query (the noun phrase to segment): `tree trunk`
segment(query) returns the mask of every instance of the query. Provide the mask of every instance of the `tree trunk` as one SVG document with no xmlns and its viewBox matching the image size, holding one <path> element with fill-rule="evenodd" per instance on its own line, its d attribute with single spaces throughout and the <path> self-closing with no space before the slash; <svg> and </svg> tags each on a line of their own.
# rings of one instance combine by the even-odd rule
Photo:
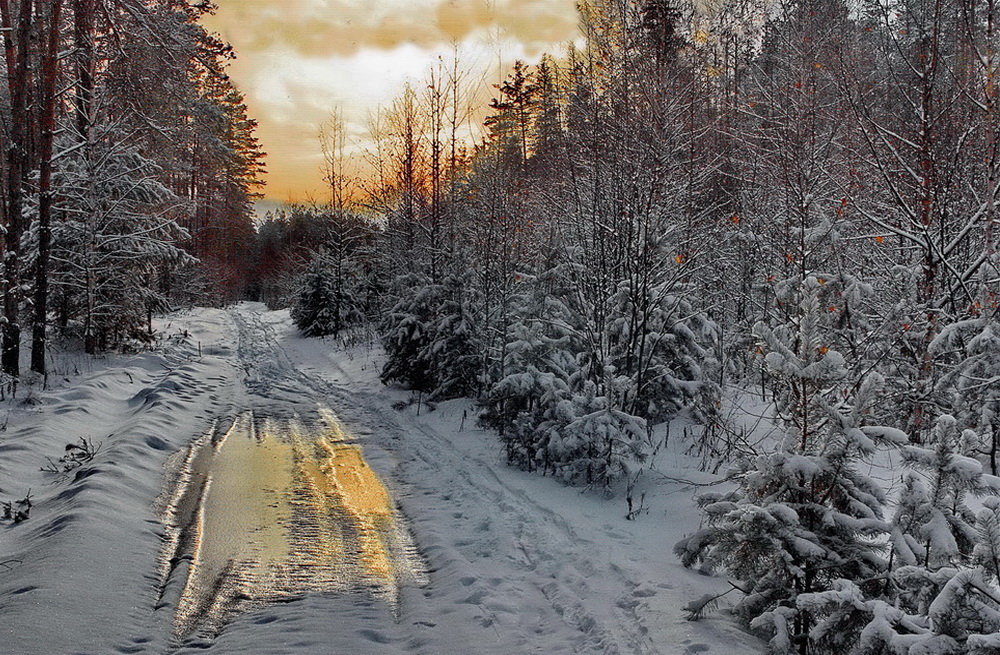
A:
<svg viewBox="0 0 1000 655">
<path fill-rule="evenodd" d="M 0 0 L 0 20 L 4 29 L 4 44 L 8 75 L 11 115 L 7 153 L 7 222 L 5 235 L 2 290 L 3 300 L 3 322 L 0 339 L 0 366 L 6 374 L 15 377 L 19 376 L 20 336 L 19 312 L 20 308 L 20 243 L 23 230 L 23 189 L 27 171 L 28 142 L 27 98 L 29 71 L 29 54 L 28 49 L 32 18 L 33 0 L 21 0 L 18 19 L 15 26 L 8 0 Z"/>
<path fill-rule="evenodd" d="M 84 328 L 84 345 L 86 354 L 95 354 L 97 351 L 97 343 L 95 333 L 95 326 L 94 315 L 95 311 L 94 294 L 95 296 L 92 268 L 88 263 L 85 276 L 86 280 L 86 310 Z"/>
<path fill-rule="evenodd" d="M 34 321 L 32 335 L 31 370 L 45 375 L 46 324 L 48 305 L 48 281 L 51 238 L 52 184 L 52 158 L 55 123 L 56 83 L 58 72 L 59 31 L 63 0 L 51 0 L 47 36 L 47 41 L 41 66 L 42 80 L 42 102 L 39 177 L 38 251 L 34 298 Z"/>
</svg>

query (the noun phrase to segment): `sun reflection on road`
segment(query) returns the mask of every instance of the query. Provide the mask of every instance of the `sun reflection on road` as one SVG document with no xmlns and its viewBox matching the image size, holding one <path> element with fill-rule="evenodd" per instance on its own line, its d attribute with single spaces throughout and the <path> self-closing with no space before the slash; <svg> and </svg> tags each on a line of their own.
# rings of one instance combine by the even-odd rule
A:
<svg viewBox="0 0 1000 655">
<path fill-rule="evenodd" d="M 193 633 L 215 634 L 234 613 L 314 592 L 368 592 L 382 598 L 397 612 L 399 585 L 424 583 L 424 568 L 389 491 L 368 464 L 360 446 L 352 441 L 332 411 L 322 407 L 323 428 L 311 430 L 294 421 L 256 420 L 251 413 L 244 414 L 222 435 L 197 441 L 182 461 L 190 469 L 174 476 L 183 487 L 169 492 L 170 504 L 163 510 L 168 534 L 163 554 L 164 577 L 170 577 L 179 561 L 190 559 L 186 580 L 176 605 L 174 627 L 177 638 Z"/>
</svg>

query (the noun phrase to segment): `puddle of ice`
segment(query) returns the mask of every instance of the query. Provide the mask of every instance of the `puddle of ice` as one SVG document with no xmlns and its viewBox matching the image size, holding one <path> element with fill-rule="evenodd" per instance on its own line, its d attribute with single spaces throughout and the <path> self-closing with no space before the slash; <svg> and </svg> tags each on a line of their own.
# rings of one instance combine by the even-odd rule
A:
<svg viewBox="0 0 1000 655">
<path fill-rule="evenodd" d="M 241 416 L 221 435 L 210 434 L 193 443 L 183 458 L 163 508 L 166 536 L 161 565 L 162 591 L 182 560 L 189 560 L 187 575 L 174 615 L 174 634 L 178 639 L 191 634 L 215 635 L 235 613 L 317 592 L 359 592 L 376 594 L 397 612 L 399 585 L 425 583 L 426 573 L 407 528 L 386 487 L 366 462 L 361 447 L 350 438 L 332 412 L 322 409 L 323 426 L 313 428 L 294 421 L 258 420 L 249 412 Z"/>
</svg>

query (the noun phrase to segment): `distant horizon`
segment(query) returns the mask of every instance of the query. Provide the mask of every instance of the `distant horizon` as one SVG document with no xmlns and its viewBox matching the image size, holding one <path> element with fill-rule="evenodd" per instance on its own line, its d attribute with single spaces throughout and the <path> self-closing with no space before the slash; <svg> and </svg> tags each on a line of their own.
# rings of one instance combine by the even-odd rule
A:
<svg viewBox="0 0 1000 655">
<path fill-rule="evenodd" d="M 282 211 L 297 206 L 313 206 L 327 204 L 323 201 L 314 199 L 292 200 L 281 200 L 264 197 L 254 201 L 253 206 L 254 219 L 258 222 L 264 220 L 269 212 Z"/>
<path fill-rule="evenodd" d="M 265 198 L 257 199 L 253 204 L 253 208 L 255 220 L 259 221 L 263 220 L 268 212 L 278 210 L 291 204 L 292 203 Z"/>
</svg>

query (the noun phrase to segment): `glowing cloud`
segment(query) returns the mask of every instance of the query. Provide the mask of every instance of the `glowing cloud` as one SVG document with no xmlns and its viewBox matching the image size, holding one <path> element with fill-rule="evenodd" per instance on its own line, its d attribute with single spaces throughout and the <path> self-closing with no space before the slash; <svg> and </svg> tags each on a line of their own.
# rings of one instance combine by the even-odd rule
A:
<svg viewBox="0 0 1000 655">
<path fill-rule="evenodd" d="M 369 115 L 398 95 L 407 81 L 420 82 L 439 57 L 448 57 L 456 47 L 470 79 L 486 78 L 495 81 L 501 68 L 517 58 L 536 60 L 544 51 L 553 51 L 577 36 L 577 18 L 573 0 L 216 0 L 220 10 L 205 23 L 234 46 L 239 57 L 229 71 L 246 96 L 252 114 L 260 123 L 259 136 L 268 155 L 267 197 L 272 200 L 323 200 L 326 196 L 320 170 L 319 130 L 335 108 L 341 107 L 349 134 L 358 145 L 363 142 Z"/>
</svg>

